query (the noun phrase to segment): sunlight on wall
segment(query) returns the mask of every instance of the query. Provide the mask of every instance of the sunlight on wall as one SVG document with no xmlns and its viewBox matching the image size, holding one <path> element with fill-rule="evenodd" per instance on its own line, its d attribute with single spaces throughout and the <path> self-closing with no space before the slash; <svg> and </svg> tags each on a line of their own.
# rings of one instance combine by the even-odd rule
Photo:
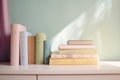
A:
<svg viewBox="0 0 120 80">
<path fill-rule="evenodd" d="M 73 40 L 86 39 L 90 39 L 94 40 L 96 45 L 97 45 L 98 51 L 98 53 L 102 53 L 102 41 L 101 32 L 98 30 L 102 27 L 100 26 L 104 23 L 105 17 L 106 19 L 109 18 L 110 11 L 112 7 L 112 1 L 110 0 L 98 0 L 98 1 L 95 6 L 89 9 L 88 11 L 84 12 L 76 19 L 67 26 L 52 39 L 52 44 L 51 51 L 56 51 L 58 50 L 58 46 L 61 44 L 66 44 L 68 40 Z"/>
</svg>

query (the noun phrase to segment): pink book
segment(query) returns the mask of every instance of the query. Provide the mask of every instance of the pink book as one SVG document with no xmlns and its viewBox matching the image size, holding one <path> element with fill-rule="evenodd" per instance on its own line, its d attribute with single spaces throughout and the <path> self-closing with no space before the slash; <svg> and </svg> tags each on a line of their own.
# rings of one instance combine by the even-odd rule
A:
<svg viewBox="0 0 120 80">
<path fill-rule="evenodd" d="M 19 39 L 20 31 L 26 31 L 26 27 L 23 26 L 19 24 L 12 24 L 11 28 L 12 26 L 11 35 L 11 59 L 10 57 L 11 61 L 11 65 L 14 66 L 18 66 L 19 64 Z"/>
<path fill-rule="evenodd" d="M 91 44 L 92 45 L 93 44 L 93 40 L 69 40 L 68 43 L 70 45 L 90 45 Z"/>
<path fill-rule="evenodd" d="M 59 49 L 81 49 L 92 48 L 96 48 L 95 45 L 61 45 L 60 44 Z"/>
</svg>

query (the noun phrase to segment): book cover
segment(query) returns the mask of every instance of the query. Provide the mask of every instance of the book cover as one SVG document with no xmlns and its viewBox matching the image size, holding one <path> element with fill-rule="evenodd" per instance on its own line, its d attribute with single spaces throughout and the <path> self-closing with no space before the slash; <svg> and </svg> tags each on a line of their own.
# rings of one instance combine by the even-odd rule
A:
<svg viewBox="0 0 120 80">
<path fill-rule="evenodd" d="M 28 37 L 29 33 L 25 31 L 22 31 L 21 30 L 19 39 L 20 43 L 20 64 L 23 65 L 28 65 Z"/>
<path fill-rule="evenodd" d="M 50 58 L 50 63 L 48 64 L 53 65 L 97 65 L 98 63 L 98 59 L 96 58 L 88 58 L 84 59 L 78 58 L 70 59 L 72 58 Z"/>
<path fill-rule="evenodd" d="M 69 40 L 68 43 L 70 45 L 90 45 L 94 44 L 93 41 L 94 40 Z"/>
<path fill-rule="evenodd" d="M 44 42 L 46 39 L 46 35 L 43 33 L 38 33 L 40 32 L 36 33 L 36 64 L 43 64 L 43 60 L 44 52 Z"/>
<path fill-rule="evenodd" d="M 20 31 L 26 31 L 26 27 L 23 26 L 19 24 L 12 24 L 11 27 L 11 51 L 10 56 L 11 54 L 10 59 L 10 64 L 13 66 L 18 66 L 19 64 L 19 35 Z"/>
<path fill-rule="evenodd" d="M 96 48 L 95 45 L 63 45 L 65 44 L 61 45 L 60 44 L 59 49 L 86 49 L 89 48 L 87 49 L 92 48 Z"/>
<path fill-rule="evenodd" d="M 10 61 L 10 35 L 11 29 L 10 24 L 9 13 L 8 4 L 8 0 L 0 0 L 0 62 Z"/>
<path fill-rule="evenodd" d="M 44 41 L 44 64 L 49 64 L 49 60 L 51 51 L 51 42 L 47 40 L 48 41 Z"/>
<path fill-rule="evenodd" d="M 95 48 L 87 49 L 83 48 L 85 49 L 61 49 L 57 52 L 60 54 L 97 54 L 97 49 Z"/>
<path fill-rule="evenodd" d="M 36 51 L 36 36 L 28 36 L 28 63 L 31 64 L 35 64 Z"/>
</svg>

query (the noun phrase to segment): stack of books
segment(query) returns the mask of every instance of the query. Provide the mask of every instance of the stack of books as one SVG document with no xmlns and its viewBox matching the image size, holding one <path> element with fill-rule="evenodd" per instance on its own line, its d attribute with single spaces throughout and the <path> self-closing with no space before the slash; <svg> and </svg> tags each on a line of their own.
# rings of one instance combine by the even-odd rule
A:
<svg viewBox="0 0 120 80">
<path fill-rule="evenodd" d="M 51 55 L 49 64 L 52 65 L 97 65 L 99 62 L 99 60 L 96 47 L 93 42 L 93 40 L 70 40 L 69 39 L 68 44 L 64 45 L 60 45 L 59 47 L 59 51 L 57 52 L 52 52 Z"/>
</svg>

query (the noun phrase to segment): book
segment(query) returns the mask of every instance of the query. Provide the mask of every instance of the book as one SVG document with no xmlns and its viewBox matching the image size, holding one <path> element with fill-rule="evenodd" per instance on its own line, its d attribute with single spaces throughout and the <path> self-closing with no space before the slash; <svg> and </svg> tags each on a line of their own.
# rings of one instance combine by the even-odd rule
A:
<svg viewBox="0 0 120 80">
<path fill-rule="evenodd" d="M 28 36 L 28 64 L 35 64 L 36 51 L 36 36 Z"/>
<path fill-rule="evenodd" d="M 36 32 L 36 64 L 43 64 L 43 60 L 44 52 L 44 42 L 46 39 L 46 35 L 43 33 L 38 32 L 37 34 Z"/>
<path fill-rule="evenodd" d="M 10 59 L 10 64 L 13 66 L 18 66 L 19 64 L 19 35 L 20 31 L 26 31 L 26 27 L 23 26 L 19 24 L 12 24 L 11 27 L 11 46 Z"/>
<path fill-rule="evenodd" d="M 69 40 L 68 43 L 70 45 L 90 45 L 94 44 L 93 41 L 94 40 Z"/>
<path fill-rule="evenodd" d="M 10 24 L 9 11 L 8 4 L 8 0 L 0 0 L 0 62 L 4 62 L 8 61 L 6 62 L 10 61 L 10 37 L 11 29 Z"/>
<path fill-rule="evenodd" d="M 56 54 L 52 53 L 51 56 L 51 58 L 97 58 L 99 56 L 96 54 Z"/>
<path fill-rule="evenodd" d="M 60 54 L 97 54 L 97 49 L 96 48 L 92 48 L 90 49 L 61 49 L 57 52 Z"/>
<path fill-rule="evenodd" d="M 20 39 L 20 61 L 21 65 L 28 65 L 28 37 L 29 33 L 25 31 L 21 31 L 20 34 L 19 41 Z"/>
<path fill-rule="evenodd" d="M 60 45 L 59 48 L 60 49 L 87 49 L 88 47 L 88 49 L 92 48 L 96 48 L 95 45 L 68 45 L 62 44 L 64 45 Z"/>
<path fill-rule="evenodd" d="M 47 40 L 48 41 L 44 41 L 44 64 L 49 64 L 49 60 L 51 51 L 51 42 Z"/>
<path fill-rule="evenodd" d="M 98 59 L 96 58 L 88 58 L 82 59 L 84 58 L 80 59 L 82 58 L 73 58 L 75 59 L 71 58 L 50 58 L 50 63 L 48 64 L 53 65 L 97 65 L 98 63 Z"/>
</svg>

